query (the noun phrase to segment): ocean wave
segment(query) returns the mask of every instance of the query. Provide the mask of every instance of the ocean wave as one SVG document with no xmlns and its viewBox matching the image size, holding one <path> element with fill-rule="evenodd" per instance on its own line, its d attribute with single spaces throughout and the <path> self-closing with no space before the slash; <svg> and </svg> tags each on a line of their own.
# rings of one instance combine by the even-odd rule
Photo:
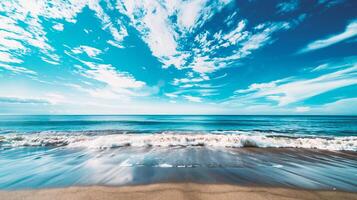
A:
<svg viewBox="0 0 357 200">
<path fill-rule="evenodd" d="M 302 135 L 265 134 L 259 133 L 247 133 L 240 131 L 217 131 L 204 134 L 202 133 L 181 133 L 177 134 L 174 132 L 168 131 L 155 134 L 113 134 L 99 135 L 91 132 L 88 134 L 83 133 L 45 132 L 34 134 L 7 134 L 0 136 L 0 147 L 46 146 L 76 148 L 104 149 L 124 147 L 184 147 L 205 146 L 214 147 L 237 148 L 249 147 L 266 148 L 302 148 L 313 149 L 334 150 L 357 151 L 357 137 L 353 136 L 343 137 L 322 137 Z"/>
</svg>

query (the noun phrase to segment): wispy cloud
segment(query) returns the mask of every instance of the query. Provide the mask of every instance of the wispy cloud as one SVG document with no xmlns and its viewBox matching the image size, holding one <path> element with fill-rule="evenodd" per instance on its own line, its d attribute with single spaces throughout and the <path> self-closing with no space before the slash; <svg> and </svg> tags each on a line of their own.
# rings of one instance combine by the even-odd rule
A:
<svg viewBox="0 0 357 200">
<path fill-rule="evenodd" d="M 187 1 L 183 2 L 179 5 L 177 6 L 181 7 L 177 10 L 179 10 L 178 17 L 179 20 L 178 23 L 182 30 L 183 29 L 192 29 L 195 24 L 200 17 L 201 14 L 203 13 L 202 10 L 207 2 L 206 0 L 194 0 L 192 1 Z"/>
<path fill-rule="evenodd" d="M 269 43 L 273 33 L 277 31 L 286 29 L 290 27 L 288 23 L 281 22 L 277 23 L 268 23 L 262 24 L 253 30 L 246 30 L 247 20 L 238 21 L 235 26 L 231 27 L 226 31 L 219 30 L 215 32 L 207 30 L 202 30 L 193 34 L 193 30 L 200 27 L 218 11 L 231 2 L 229 1 L 217 0 L 209 3 L 204 0 L 187 1 L 163 2 L 152 1 L 148 2 L 134 1 L 126 1 L 124 0 L 117 4 L 119 11 L 127 15 L 131 19 L 131 24 L 141 33 L 143 40 L 147 43 L 151 50 L 153 55 L 159 59 L 163 64 L 164 68 L 173 66 L 179 69 L 191 69 L 197 73 L 204 74 L 211 73 L 219 69 L 224 67 L 232 61 L 246 57 L 255 50 L 260 48 Z M 230 52 L 223 57 L 215 55 L 221 51 Z M 194 36 L 195 39 L 193 43 L 189 43 L 185 42 L 187 38 L 191 38 Z M 236 10 L 229 19 L 230 24 L 235 24 L 233 20 Z M 174 18 L 178 19 L 175 21 L 171 20 Z"/>
<path fill-rule="evenodd" d="M 296 108 L 296 112 L 301 113 L 308 112 L 312 109 L 310 107 L 306 106 L 301 106 Z"/>
<path fill-rule="evenodd" d="M 207 81 L 211 79 L 207 76 L 200 76 L 202 77 L 197 77 L 183 78 L 179 79 L 175 78 L 173 82 L 173 85 L 177 86 L 182 84 L 186 84 L 199 83 L 197 82 Z"/>
<path fill-rule="evenodd" d="M 202 98 L 198 97 L 196 97 L 188 95 L 184 95 L 183 97 L 187 100 L 193 102 L 199 103 L 202 102 Z"/>
<path fill-rule="evenodd" d="M 52 64 L 58 64 L 58 57 L 55 53 L 55 49 L 48 40 L 46 31 L 41 18 L 56 20 L 64 20 L 69 23 L 76 23 L 76 16 L 86 7 L 94 11 L 96 16 L 102 24 L 102 28 L 110 33 L 113 39 L 111 43 L 119 45 L 127 35 L 126 28 L 116 20 L 111 19 L 105 12 L 98 0 L 78 1 L 74 0 L 66 1 L 55 1 L 51 2 L 44 0 L 40 0 L 35 2 L 31 1 L 13 1 L 0 1 L 0 11 L 5 14 L 0 16 L 0 49 L 2 54 L 0 61 L 7 63 L 18 63 L 22 62 L 21 58 L 26 55 L 31 55 L 37 48 L 40 52 L 43 61 Z M 59 31 L 63 30 L 63 23 L 56 23 L 52 28 Z M 5 54 L 10 54 L 13 58 L 9 60 L 9 56 L 5 57 Z"/>
<path fill-rule="evenodd" d="M 51 92 L 49 93 L 44 94 L 44 97 L 49 103 L 54 104 L 61 104 L 70 102 L 70 100 L 68 100 L 66 96 L 63 95 L 58 93 Z"/>
<path fill-rule="evenodd" d="M 118 99 L 127 99 L 132 96 L 143 96 L 148 95 L 150 88 L 146 88 L 145 82 L 137 81 L 131 74 L 124 72 L 119 71 L 113 66 L 109 64 L 102 64 L 91 62 L 81 61 L 87 68 L 76 65 L 79 74 L 93 81 L 98 81 L 103 85 L 97 85 L 93 88 L 84 87 L 80 86 L 76 88 L 78 89 L 87 92 L 93 96 L 101 98 Z"/>
<path fill-rule="evenodd" d="M 88 56 L 93 58 L 102 53 L 102 51 L 96 48 L 84 45 L 82 45 L 80 46 L 72 49 L 72 51 L 73 53 L 78 54 L 86 53 Z"/>
<path fill-rule="evenodd" d="M 231 66 L 230 64 L 235 63 L 239 60 L 248 56 L 256 50 L 261 48 L 273 42 L 272 37 L 275 32 L 282 30 L 290 29 L 290 24 L 285 22 L 267 23 L 257 25 L 251 30 L 246 29 L 247 20 L 240 20 L 232 30 L 224 33 L 222 30 L 215 32 L 204 31 L 196 35 L 194 42 L 190 45 L 194 47 L 189 51 L 185 51 L 185 53 L 190 55 L 188 56 L 189 60 L 184 61 L 184 65 L 175 67 L 181 69 L 192 70 L 191 73 L 187 73 L 187 78 L 174 79 L 172 84 L 179 87 L 177 93 L 178 94 L 193 95 L 198 95 L 202 97 L 214 96 L 219 94 L 218 90 L 215 86 L 208 83 L 211 79 L 217 79 L 213 76 L 209 77 L 215 72 L 220 69 Z M 220 52 L 226 52 L 223 54 Z"/>
<path fill-rule="evenodd" d="M 169 18 L 174 8 L 174 4 L 168 4 L 169 8 L 167 8 L 158 2 L 156 1 L 128 1 L 124 0 L 118 2 L 117 6 L 120 12 L 126 14 L 131 21 L 133 26 L 141 33 L 144 40 L 149 46 L 153 54 L 164 62 L 164 59 L 166 58 L 172 57 L 178 54 L 177 49 L 176 37 L 178 36 L 174 29 L 171 25 Z"/>
<path fill-rule="evenodd" d="M 173 93 L 165 93 L 164 95 L 170 98 L 176 98 L 179 96 L 177 94 Z"/>
<path fill-rule="evenodd" d="M 86 62 L 86 64 L 89 68 L 89 70 L 82 70 L 82 75 L 83 75 L 89 78 L 92 78 L 98 81 L 105 83 L 113 88 L 138 88 L 142 87 L 146 84 L 145 83 L 140 81 L 136 81 L 129 73 L 121 72 L 115 69 L 112 65 L 108 64 L 98 64 L 90 62 Z"/>
<path fill-rule="evenodd" d="M 300 53 L 303 53 L 319 49 L 324 48 L 343 41 L 350 38 L 355 37 L 357 34 L 357 20 L 355 20 L 350 23 L 347 26 L 343 32 L 333 35 L 327 37 L 323 39 L 317 40 L 309 44 L 304 48 L 301 51 L 300 49 Z"/>
<path fill-rule="evenodd" d="M 344 0 L 319 0 L 318 3 L 318 4 L 323 5 L 327 7 L 332 7 L 342 3 L 346 1 Z"/>
<path fill-rule="evenodd" d="M 49 102 L 45 100 L 39 99 L 29 99 L 13 97 L 0 97 L 0 103 L 5 103 L 22 104 L 48 104 Z"/>
<path fill-rule="evenodd" d="M 318 66 L 313 68 L 311 71 L 311 72 L 315 72 L 319 71 L 324 70 L 327 68 L 328 68 L 329 64 L 328 66 L 328 63 L 323 63 L 325 64 L 318 65 Z"/>
<path fill-rule="evenodd" d="M 186 63 L 188 67 L 199 73 L 210 73 L 222 68 L 229 66 L 232 63 L 238 60 L 246 57 L 256 50 L 261 48 L 272 42 L 272 35 L 276 32 L 282 30 L 290 29 L 290 24 L 285 22 L 281 22 L 260 24 L 256 26 L 251 30 L 246 29 L 247 20 L 242 20 L 237 23 L 236 27 L 227 33 L 223 33 L 222 31 L 214 32 L 202 32 L 195 37 L 196 46 L 193 49 L 193 61 L 190 63 Z M 220 52 L 226 52 L 220 56 L 215 56 Z"/>
<path fill-rule="evenodd" d="M 32 75 L 36 75 L 37 73 L 37 72 L 30 70 L 26 68 L 17 66 L 4 64 L 0 63 L 0 69 L 2 68 L 10 71 L 14 73 L 19 73 Z"/>
<path fill-rule="evenodd" d="M 271 88 L 273 88 L 277 86 L 277 83 L 282 82 L 284 81 L 282 80 L 276 80 L 278 81 L 274 81 L 266 83 L 254 83 L 250 85 L 247 89 L 241 89 L 236 91 L 236 93 L 246 93 L 253 92 L 266 89 Z"/>
<path fill-rule="evenodd" d="M 64 29 L 64 25 L 62 23 L 58 23 L 54 25 L 53 24 L 52 28 L 58 31 L 63 31 Z"/>
<path fill-rule="evenodd" d="M 296 10 L 297 8 L 298 10 L 299 2 L 298 0 L 289 0 L 291 1 L 284 2 L 277 4 L 276 8 L 278 9 L 278 13 L 282 14 L 285 13 L 291 12 Z"/>
<path fill-rule="evenodd" d="M 351 85 L 357 84 L 357 63 L 354 63 L 347 67 L 334 72 L 323 74 L 315 78 L 307 79 L 296 77 L 292 77 L 266 83 L 256 83 L 251 85 L 246 89 L 237 90 L 234 99 L 237 99 L 253 101 L 255 99 L 265 99 L 266 102 L 272 101 L 275 102 L 280 106 L 284 106 L 293 103 L 298 102 L 323 93 L 339 88 Z"/>
<path fill-rule="evenodd" d="M 219 76 L 214 76 L 210 77 L 209 75 L 202 75 L 198 77 L 194 76 L 193 73 L 187 73 L 187 78 L 179 78 L 181 79 L 175 78 L 171 85 L 176 86 L 179 88 L 176 88 L 174 92 L 169 93 L 165 93 L 165 96 L 170 97 L 168 98 L 188 99 L 184 96 L 199 96 L 203 102 L 204 98 L 205 98 L 209 97 L 219 95 L 219 89 L 223 87 L 225 85 L 219 84 L 213 84 L 209 82 L 215 80 L 216 81 L 225 77 L 228 74 L 224 74 Z"/>
<path fill-rule="evenodd" d="M 9 63 L 22 63 L 23 61 L 17 58 L 10 54 L 12 53 L 8 52 L 1 52 L 0 50 L 0 62 Z"/>
<path fill-rule="evenodd" d="M 322 106 L 317 107 L 315 112 L 318 113 L 329 114 L 331 113 L 349 115 L 355 115 L 357 112 L 357 98 L 348 98 L 344 99 L 340 99 L 336 101 L 322 105 Z"/>
</svg>

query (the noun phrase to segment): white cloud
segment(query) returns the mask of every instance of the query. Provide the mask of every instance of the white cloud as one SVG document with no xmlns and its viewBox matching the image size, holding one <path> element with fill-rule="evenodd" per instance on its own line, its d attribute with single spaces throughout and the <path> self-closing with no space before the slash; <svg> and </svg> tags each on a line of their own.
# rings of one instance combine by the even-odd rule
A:
<svg viewBox="0 0 357 200">
<path fill-rule="evenodd" d="M 194 0 L 190 1 L 184 1 L 180 6 L 179 12 L 178 15 L 178 22 L 180 26 L 181 27 L 187 29 L 191 29 L 195 24 L 200 16 L 202 10 L 204 6 L 207 2 L 206 0 Z"/>
<path fill-rule="evenodd" d="M 330 7 L 332 7 L 342 3 L 346 1 L 344 0 L 319 0 L 318 3 L 318 4 L 323 5 L 329 8 Z"/>
<path fill-rule="evenodd" d="M 119 11 L 127 15 L 131 19 L 132 23 L 141 33 L 143 38 L 149 46 L 154 56 L 158 57 L 160 59 L 167 57 L 174 56 L 177 52 L 177 45 L 176 40 L 177 34 L 174 30 L 170 23 L 169 19 L 170 13 L 163 5 L 156 1 L 133 1 L 118 1 L 118 6 Z"/>
<path fill-rule="evenodd" d="M 91 69 L 82 71 L 82 75 L 86 76 L 86 77 L 94 79 L 101 82 L 105 83 L 109 86 L 114 89 L 125 88 L 139 88 L 144 87 L 145 83 L 140 81 L 136 81 L 134 77 L 131 75 L 127 73 L 123 72 L 118 72 L 112 65 L 106 64 L 98 64 L 94 63 L 86 62 L 87 66 Z"/>
<path fill-rule="evenodd" d="M 43 53 L 45 54 L 54 49 L 47 43 L 46 33 L 43 28 L 40 21 L 39 16 L 41 9 L 43 6 L 43 2 L 38 2 L 38 4 L 34 4 L 28 1 L 0 1 L 0 10 L 6 14 L 0 17 L 0 29 L 4 30 L 0 36 L 1 45 L 7 49 L 6 51 L 12 55 L 16 55 L 19 60 L 23 55 L 31 52 L 31 48 L 25 47 L 25 44 L 39 49 Z M 23 23 L 27 25 L 26 30 L 18 24 Z"/>
<path fill-rule="evenodd" d="M 11 63 L 22 63 L 23 61 L 19 59 L 14 57 L 8 52 L 6 52 L 0 51 L 0 62 Z"/>
<path fill-rule="evenodd" d="M 276 86 L 277 81 L 272 81 L 274 82 L 264 83 L 256 83 L 252 84 L 247 88 L 249 89 L 245 89 L 237 90 L 236 93 L 245 93 L 261 90 L 277 87 Z"/>
<path fill-rule="evenodd" d="M 48 104 L 49 102 L 43 99 L 36 99 L 22 98 L 10 96 L 0 96 L 0 103 L 4 103 L 19 104 Z"/>
<path fill-rule="evenodd" d="M 57 1 L 37 0 L 36 2 L 24 0 L 16 0 L 12 1 L 0 1 L 0 12 L 5 13 L 0 16 L 0 50 L 11 54 L 14 59 L 10 60 L 3 60 L 3 62 L 14 61 L 15 59 L 20 60 L 22 56 L 31 54 L 37 50 L 33 48 L 38 48 L 43 57 L 51 54 L 52 56 L 47 57 L 43 60 L 49 63 L 56 63 L 59 61 L 51 58 L 58 56 L 54 53 L 55 49 L 49 44 L 46 32 L 42 24 L 42 18 L 64 20 L 71 23 L 75 23 L 76 21 L 77 14 L 81 12 L 84 7 L 87 7 L 95 12 L 95 14 L 102 24 L 103 30 L 107 30 L 113 36 L 113 40 L 118 43 L 122 42 L 124 38 L 127 34 L 126 29 L 120 22 L 113 20 L 105 13 L 98 0 L 87 0 L 83 1 L 79 0 Z M 63 31 L 63 23 L 57 23 L 52 28 L 56 30 Z"/>
<path fill-rule="evenodd" d="M 227 17 L 224 21 L 227 25 L 227 26 L 231 26 L 233 23 L 234 18 L 237 16 L 237 11 L 234 11 L 232 14 Z"/>
<path fill-rule="evenodd" d="M 330 71 L 343 68 L 348 67 L 352 65 L 357 62 L 357 57 L 355 56 L 349 56 L 351 57 L 346 57 L 338 59 L 332 59 L 335 61 L 331 63 L 328 62 L 320 64 L 318 66 L 310 68 L 306 68 L 306 70 L 311 70 L 309 71 L 313 72 Z"/>
<path fill-rule="evenodd" d="M 88 56 L 93 58 L 102 53 L 102 51 L 96 48 L 88 46 L 82 45 L 73 49 L 72 50 L 73 53 L 78 54 L 86 53 Z"/>
<path fill-rule="evenodd" d="M 213 62 L 208 56 L 204 56 L 206 57 L 197 57 L 190 65 L 194 71 L 203 74 L 212 72 L 216 70 L 218 65 Z"/>
<path fill-rule="evenodd" d="M 179 79 L 175 78 L 172 84 L 177 86 L 177 85 L 189 83 L 196 83 L 209 80 L 211 79 L 207 76 L 201 76 L 199 77 L 195 77 L 197 78 L 192 77 L 188 78 L 183 78 Z"/>
<path fill-rule="evenodd" d="M 277 23 L 269 24 L 265 25 L 268 26 L 260 32 L 252 35 L 244 42 L 243 43 L 242 48 L 236 53 L 240 53 L 239 57 L 245 57 L 250 54 L 255 50 L 260 48 L 271 42 L 271 38 L 273 33 L 280 30 L 285 30 L 290 28 L 290 24 L 286 22 L 281 22 Z"/>
<path fill-rule="evenodd" d="M 66 103 L 68 101 L 66 97 L 64 95 L 56 93 L 48 93 L 46 94 L 45 95 L 45 99 L 52 104 Z"/>
<path fill-rule="evenodd" d="M 209 74 L 228 66 L 237 60 L 245 57 L 249 55 L 254 51 L 272 42 L 271 39 L 273 33 L 290 28 L 290 24 L 285 22 L 271 22 L 264 24 L 260 24 L 260 28 L 250 31 L 246 29 L 248 21 L 244 19 L 240 21 L 235 22 L 234 18 L 237 14 L 236 10 L 227 18 L 223 20 L 230 22 L 228 29 L 222 29 L 215 32 L 205 29 L 195 32 L 197 30 L 223 8 L 229 4 L 232 0 L 199 0 L 187 1 L 181 0 L 167 1 L 169 0 L 157 1 L 119 0 L 117 3 L 117 9 L 122 13 L 128 16 L 131 25 L 139 31 L 143 40 L 147 43 L 153 55 L 162 63 L 164 68 L 172 66 L 180 70 L 187 69 L 199 74 Z M 187 42 L 187 38 L 195 37 L 195 41 Z M 227 53 L 220 58 L 216 55 L 223 55 L 219 51 L 223 51 Z M 235 27 L 232 23 L 237 23 Z"/>
<path fill-rule="evenodd" d="M 315 41 L 309 44 L 303 49 L 299 52 L 302 53 L 319 49 L 324 48 L 343 41 L 350 38 L 355 37 L 357 34 L 357 20 L 355 20 L 348 24 L 344 32 L 329 36 L 329 37 Z"/>
<path fill-rule="evenodd" d="M 196 28 L 199 27 L 212 17 L 215 13 L 226 5 L 230 3 L 230 0 L 218 0 L 210 1 L 209 5 L 206 0 L 182 1 L 178 0 L 172 1 L 141 1 L 123 0 L 118 2 L 117 7 L 121 13 L 126 14 L 130 19 L 132 24 L 141 34 L 143 39 L 148 45 L 151 50 L 153 55 L 159 59 L 163 63 L 163 67 L 166 68 L 170 66 L 174 66 L 178 69 L 191 68 L 195 71 L 202 73 L 208 73 L 213 71 L 211 63 L 200 63 L 200 65 L 193 63 L 187 67 L 187 60 L 189 56 L 194 56 L 191 51 L 182 50 L 183 44 L 180 43 L 184 38 Z M 172 20 L 173 16 L 177 18 L 177 24 Z"/>
<path fill-rule="evenodd" d="M 218 11 L 231 2 L 231 0 L 218 0 L 214 1 L 202 0 L 194 0 L 190 1 L 177 1 L 173 5 L 171 1 L 167 1 L 167 4 L 172 4 L 172 7 L 170 10 L 177 13 L 178 28 L 182 31 L 187 31 L 189 32 L 196 28 L 200 27 Z"/>
<path fill-rule="evenodd" d="M 299 1 L 297 0 L 291 0 L 289 1 L 280 3 L 275 7 L 278 9 L 278 13 L 286 13 L 294 11 L 298 8 L 299 4 Z"/>
<path fill-rule="evenodd" d="M 310 107 L 306 106 L 300 106 L 302 107 L 297 107 L 296 110 L 296 112 L 301 112 L 299 113 L 306 112 L 307 112 L 311 110 Z"/>
<path fill-rule="evenodd" d="M 348 98 L 346 99 L 341 99 L 331 103 L 328 103 L 320 107 L 315 109 L 317 113 L 328 114 L 335 114 L 352 115 L 356 115 L 357 111 L 357 98 Z"/>
<path fill-rule="evenodd" d="M 183 95 L 184 98 L 189 101 L 198 103 L 202 102 L 202 98 L 198 97 L 196 97 L 188 95 Z"/>
<path fill-rule="evenodd" d="M 324 64 L 322 64 L 318 66 L 311 70 L 311 72 L 314 72 L 323 70 L 327 68 L 328 66 L 328 64 L 326 63 Z"/>
<path fill-rule="evenodd" d="M 179 96 L 177 94 L 171 93 L 165 93 L 164 95 L 170 98 L 176 98 Z"/>
<path fill-rule="evenodd" d="M 16 50 L 25 51 L 26 49 L 22 43 L 17 40 L 23 39 L 21 37 L 12 32 L 7 31 L 3 30 L 0 30 L 0 46 L 3 51 L 14 50 Z M 0 29 L 5 29 L 9 27 L 4 26 L 4 24 L 1 25 L 1 20 L 0 21 Z M 1 16 L 0 18 L 1 19 Z"/>
<path fill-rule="evenodd" d="M 236 28 L 231 31 L 223 36 L 222 38 L 230 43 L 230 45 L 234 45 L 238 43 L 240 41 L 246 38 L 247 34 L 247 32 L 242 32 L 245 27 L 246 27 L 247 21 L 245 20 L 241 20 L 236 27 Z M 226 46 L 228 45 L 223 45 Z"/>
<path fill-rule="evenodd" d="M 247 20 L 240 20 L 232 30 L 226 33 L 219 31 L 215 33 L 203 32 L 199 34 L 194 38 L 197 45 L 192 51 L 194 55 L 192 62 L 188 64 L 188 67 L 193 69 L 193 71 L 203 74 L 210 73 L 227 66 L 234 61 L 241 59 L 249 55 L 254 51 L 272 42 L 271 39 L 273 34 L 278 31 L 290 28 L 290 24 L 285 22 L 268 23 L 259 25 L 259 29 L 252 31 L 246 30 Z M 213 56 L 218 52 L 223 51 L 227 52 L 227 48 L 229 50 L 227 54 L 221 57 Z"/>
<path fill-rule="evenodd" d="M 113 46 L 121 49 L 125 47 L 124 46 L 117 42 L 112 40 L 108 40 L 107 43 Z"/>
<path fill-rule="evenodd" d="M 352 66 L 333 72 L 321 75 L 317 77 L 309 79 L 305 79 L 291 78 L 274 81 L 267 83 L 254 84 L 250 85 L 248 89 L 242 90 L 237 90 L 235 93 L 239 95 L 234 98 L 240 99 L 251 100 L 265 98 L 268 100 L 275 101 L 277 102 L 279 106 L 284 106 L 296 102 L 298 102 L 317 95 L 336 89 L 347 86 L 357 84 L 357 65 L 353 64 Z M 242 96 L 243 92 L 245 95 Z"/>
<path fill-rule="evenodd" d="M 22 73 L 27 74 L 34 75 L 38 74 L 34 71 L 30 70 L 23 67 L 21 67 L 10 65 L 0 63 L 0 68 L 2 68 L 13 72 L 14 73 Z"/>
<path fill-rule="evenodd" d="M 50 64 L 54 65 L 58 65 L 60 64 L 56 61 L 47 59 L 46 57 L 41 57 L 41 61 L 42 60 Z"/>
<path fill-rule="evenodd" d="M 60 23 L 58 23 L 54 25 L 53 24 L 52 28 L 58 31 L 63 31 L 64 29 L 64 25 Z"/>
<path fill-rule="evenodd" d="M 101 64 L 90 62 L 81 61 L 90 69 L 77 66 L 78 72 L 81 75 L 92 80 L 100 82 L 102 84 L 96 84 L 89 86 L 84 87 L 82 86 L 78 87 L 77 85 L 75 88 L 81 91 L 89 93 L 92 96 L 97 98 L 114 99 L 127 100 L 133 96 L 145 96 L 149 95 L 153 92 L 155 92 L 153 89 L 146 86 L 145 82 L 137 81 L 131 74 L 124 72 L 119 71 L 113 66 L 109 64 Z"/>
</svg>

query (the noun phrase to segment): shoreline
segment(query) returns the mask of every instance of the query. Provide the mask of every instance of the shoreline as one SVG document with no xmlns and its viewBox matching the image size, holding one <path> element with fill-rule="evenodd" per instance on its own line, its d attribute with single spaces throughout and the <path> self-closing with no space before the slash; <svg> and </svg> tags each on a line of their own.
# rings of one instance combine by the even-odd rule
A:
<svg viewBox="0 0 357 200">
<path fill-rule="evenodd" d="M 351 192 L 339 191 L 299 189 L 276 187 L 244 186 L 225 184 L 210 184 L 188 183 L 159 183 L 155 184 L 126 186 L 77 186 L 65 188 L 38 189 L 30 190 L 14 190 L 12 191 L 0 190 L 0 199 L 18 200 L 16 199 L 30 200 L 34 199 L 39 200 L 56 199 L 54 200 L 75 199 L 128 199 L 132 200 L 139 199 L 170 199 L 174 200 L 189 199 L 248 199 L 246 200 L 252 199 L 256 200 L 263 199 L 276 199 L 280 200 L 287 199 L 304 199 L 308 200 L 329 199 L 357 199 L 357 192 Z"/>
</svg>

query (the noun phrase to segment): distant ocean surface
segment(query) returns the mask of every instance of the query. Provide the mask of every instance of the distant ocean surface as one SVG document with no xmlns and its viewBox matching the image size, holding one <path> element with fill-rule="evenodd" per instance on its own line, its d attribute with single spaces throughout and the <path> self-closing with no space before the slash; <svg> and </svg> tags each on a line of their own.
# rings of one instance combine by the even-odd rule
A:
<svg viewBox="0 0 357 200">
<path fill-rule="evenodd" d="M 182 182 L 233 183 L 231 184 L 282 186 L 315 189 L 331 189 L 357 191 L 357 116 L 351 116 L 190 116 L 174 115 L 104 116 L 100 115 L 60 116 L 56 115 L 42 116 L 5 116 L 0 116 L 0 189 L 10 189 L 63 187 L 75 185 L 125 185 L 164 182 Z"/>
</svg>

